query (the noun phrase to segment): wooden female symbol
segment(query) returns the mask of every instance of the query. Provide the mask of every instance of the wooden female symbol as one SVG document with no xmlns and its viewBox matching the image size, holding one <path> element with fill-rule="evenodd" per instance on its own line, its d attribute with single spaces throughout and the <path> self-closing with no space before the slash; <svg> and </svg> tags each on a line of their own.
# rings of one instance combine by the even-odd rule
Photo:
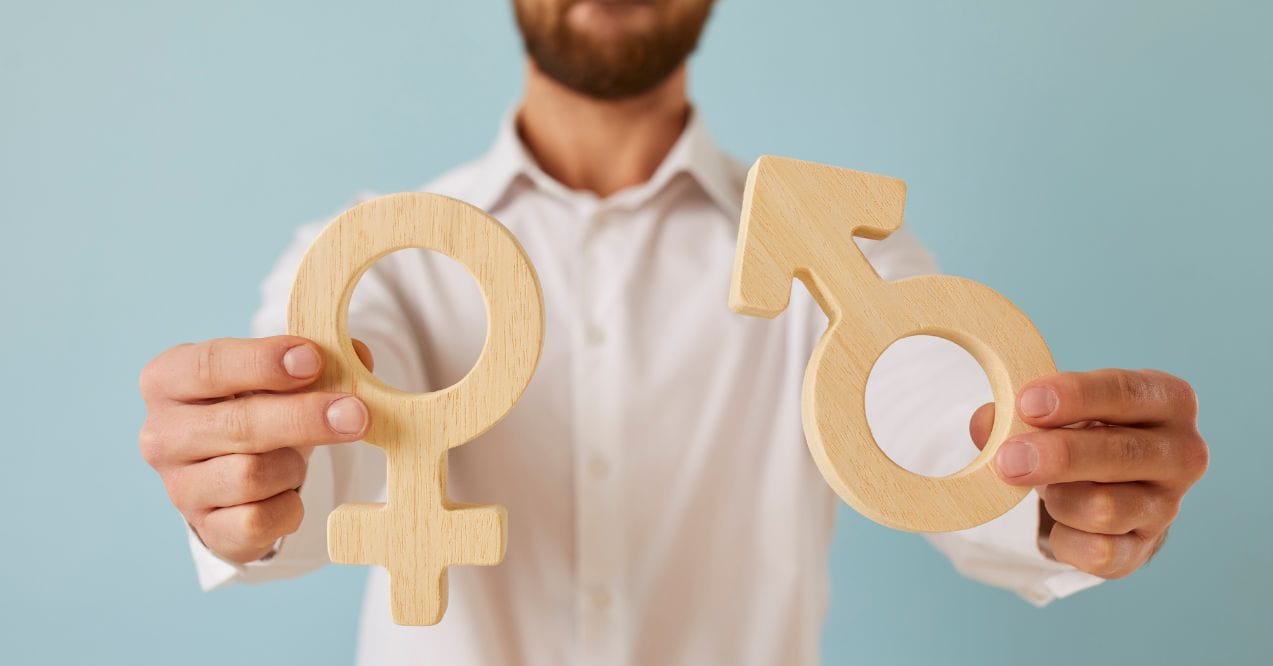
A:
<svg viewBox="0 0 1273 666">
<path fill-rule="evenodd" d="M 328 361 L 313 389 L 357 394 L 369 408 L 371 424 L 364 440 L 385 450 L 387 461 L 387 504 L 352 504 L 339 506 L 328 518 L 328 549 L 335 562 L 384 565 L 389 572 L 393 621 L 406 625 L 432 625 L 440 621 L 447 602 L 446 569 L 453 564 L 495 565 L 502 559 L 507 538 L 504 507 L 451 503 L 446 495 L 447 451 L 480 435 L 501 419 L 521 396 L 537 365 L 544 331 L 543 304 L 538 280 L 529 259 L 511 233 L 493 218 L 463 202 L 434 194 L 412 193 L 382 197 L 356 206 L 333 221 L 311 245 L 295 277 L 289 311 L 289 332 L 315 341 Z M 376 260 L 393 251 L 411 247 L 437 250 L 464 265 L 476 280 L 485 300 L 488 323 L 486 342 L 474 367 L 456 384 L 432 393 L 410 394 L 381 383 L 358 360 L 348 333 L 348 305 L 358 279 Z"/>
<path fill-rule="evenodd" d="M 1012 508 L 1029 491 L 1000 481 L 990 462 L 1005 439 L 1031 429 L 1018 417 L 1014 399 L 1026 381 L 1056 371 L 1045 342 L 1026 316 L 1006 299 L 982 284 L 951 276 L 924 276 L 884 282 L 853 243 L 853 235 L 880 241 L 901 226 L 906 184 L 893 178 L 767 155 L 753 164 L 747 180 L 729 303 L 732 309 L 743 314 L 773 318 L 787 307 L 793 276 L 802 280 L 830 320 L 807 365 L 802 395 L 803 421 L 807 444 L 824 478 L 847 503 L 869 518 L 894 528 L 915 531 L 953 531 L 985 523 Z M 988 375 L 995 399 L 995 421 L 985 449 L 965 468 L 947 477 L 929 477 L 909 472 L 892 461 L 876 444 L 866 419 L 864 396 L 867 379 L 876 360 L 894 340 L 911 335 L 934 335 L 953 341 L 971 353 Z"/>
</svg>

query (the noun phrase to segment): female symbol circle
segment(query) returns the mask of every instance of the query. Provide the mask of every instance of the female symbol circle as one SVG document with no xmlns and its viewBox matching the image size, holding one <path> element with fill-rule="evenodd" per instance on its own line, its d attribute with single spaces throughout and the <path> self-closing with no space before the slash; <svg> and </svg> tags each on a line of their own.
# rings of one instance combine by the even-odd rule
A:
<svg viewBox="0 0 1273 666">
<path fill-rule="evenodd" d="M 328 361 L 313 390 L 354 393 L 366 403 L 372 423 L 364 440 L 385 450 L 387 461 L 387 504 L 343 504 L 328 517 L 328 553 L 335 562 L 383 565 L 389 570 L 393 620 L 398 624 L 419 625 L 438 623 L 446 607 L 446 568 L 454 564 L 496 565 L 503 557 L 507 535 L 504 507 L 450 503 L 446 496 L 447 451 L 482 434 L 502 418 L 520 398 L 537 366 L 544 332 L 543 300 L 534 268 L 513 235 L 496 220 L 469 204 L 435 194 L 407 193 L 378 198 L 356 206 L 334 220 L 311 245 L 294 280 L 289 311 L 289 333 L 314 340 Z M 474 367 L 460 381 L 442 390 L 420 394 L 405 393 L 378 380 L 359 362 L 348 333 L 348 304 L 360 276 L 379 258 L 405 247 L 438 250 L 463 265 L 477 281 L 486 305 L 488 327 L 485 345 Z"/>
<path fill-rule="evenodd" d="M 731 308 L 744 314 L 773 317 L 787 307 L 792 277 L 801 278 L 829 318 L 829 325 L 810 357 L 802 393 L 803 422 L 808 446 L 823 476 L 842 499 L 868 518 L 897 529 L 931 532 L 960 530 L 987 522 L 1015 506 L 1029 490 L 1002 483 L 990 463 L 1001 444 L 1009 437 L 1032 429 L 1016 414 L 1015 395 L 1027 381 L 1056 370 L 1045 342 L 1026 316 L 1005 298 L 982 284 L 951 276 L 921 276 L 885 283 L 852 241 L 854 235 L 880 240 L 901 226 L 906 186 L 898 179 L 766 155 L 758 160 L 748 175 L 730 299 Z M 865 385 L 876 359 L 897 339 L 912 335 L 934 335 L 949 339 L 969 351 L 987 373 L 995 398 L 995 423 L 984 450 L 965 469 L 943 478 L 918 475 L 899 466 L 877 446 L 865 416 Z"/>
</svg>

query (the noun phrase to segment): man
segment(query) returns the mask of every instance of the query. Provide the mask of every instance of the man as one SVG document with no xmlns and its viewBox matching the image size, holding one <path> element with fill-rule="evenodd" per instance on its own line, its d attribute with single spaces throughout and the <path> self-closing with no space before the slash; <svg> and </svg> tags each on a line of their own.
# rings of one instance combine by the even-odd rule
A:
<svg viewBox="0 0 1273 666">
<path fill-rule="evenodd" d="M 451 454 L 450 494 L 455 500 L 505 504 L 511 529 L 506 559 L 499 567 L 452 569 L 449 611 L 437 627 L 399 628 L 389 620 L 386 573 L 372 569 L 363 613 L 359 657 L 363 664 L 772 664 L 815 663 L 826 600 L 826 562 L 836 501 L 806 453 L 798 400 L 804 365 L 826 321 L 802 289 L 776 322 L 736 316 L 725 308 L 745 170 L 714 147 L 686 98 L 686 63 L 710 11 L 710 0 L 627 1 L 516 0 L 515 9 L 528 54 L 525 96 L 487 155 L 422 188 L 470 201 L 504 222 L 522 242 L 541 278 L 547 314 L 545 346 L 536 378 L 512 413 L 489 433 Z M 305 391 L 325 362 L 311 342 L 283 334 L 290 283 L 302 253 L 322 225 L 304 227 L 264 285 L 253 338 L 174 346 L 147 365 L 140 380 L 149 411 L 140 446 L 191 527 L 191 542 L 204 588 L 300 574 L 326 564 L 324 521 L 338 503 L 384 499 L 384 458 L 367 445 L 349 446 L 366 432 L 369 414 L 357 397 Z M 1004 444 L 995 461 L 1004 481 L 1040 490 L 1003 517 L 970 531 L 928 537 L 966 574 L 1041 604 L 1141 567 L 1159 546 L 1186 490 L 1206 470 L 1207 448 L 1195 429 L 1195 397 L 1185 382 L 1160 372 L 1106 370 L 1038 378 L 1018 396 L 1022 416 L 1043 430 Z M 349 309 L 360 356 L 386 381 L 408 391 L 438 390 L 464 375 L 482 345 L 483 306 L 464 270 L 427 250 L 390 254 L 364 275 Z M 937 390 L 964 390 L 980 371 L 939 345 L 913 340 L 882 360 L 867 397 L 879 438 L 904 443 L 894 457 L 913 470 L 947 472 L 956 453 L 933 429 L 953 414 L 936 412 L 897 378 L 899 369 L 921 368 L 942 378 Z M 882 242 L 859 242 L 885 280 L 936 270 L 929 256 L 905 228 Z M 972 416 L 972 438 L 983 443 L 993 417 L 989 404 Z"/>
</svg>

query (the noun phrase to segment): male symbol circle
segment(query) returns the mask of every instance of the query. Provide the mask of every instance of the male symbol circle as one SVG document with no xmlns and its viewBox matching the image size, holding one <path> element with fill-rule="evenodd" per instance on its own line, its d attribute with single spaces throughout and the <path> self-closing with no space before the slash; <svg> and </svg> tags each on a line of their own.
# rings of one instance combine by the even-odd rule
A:
<svg viewBox="0 0 1273 666">
<path fill-rule="evenodd" d="M 364 440 L 385 450 L 387 461 L 387 504 L 343 504 L 328 517 L 328 549 L 333 562 L 384 565 L 389 572 L 393 621 L 405 625 L 430 625 L 439 622 L 447 604 L 446 569 L 453 564 L 495 565 L 502 559 L 507 539 L 504 507 L 452 503 L 446 495 L 447 451 L 482 434 L 503 417 L 523 393 L 537 365 L 544 331 L 542 295 L 534 269 L 518 242 L 498 221 L 471 205 L 439 195 L 412 193 L 382 197 L 356 206 L 335 219 L 310 246 L 294 281 L 289 312 L 289 333 L 311 339 L 321 347 L 327 360 L 322 377 L 312 385 L 315 390 L 356 393 L 367 405 L 372 423 Z M 478 283 L 485 302 L 488 324 L 486 342 L 474 367 L 456 384 L 435 392 L 411 395 L 380 382 L 358 360 L 348 333 L 348 303 L 359 278 L 376 260 L 395 250 L 415 247 L 438 251 L 463 264 Z"/>
<path fill-rule="evenodd" d="M 1032 429 L 1017 416 L 1014 396 L 1027 381 L 1056 370 L 1045 343 L 1028 318 L 1005 298 L 981 284 L 951 276 L 920 276 L 885 283 L 852 241 L 855 235 L 880 241 L 901 226 L 906 184 L 893 178 L 767 155 L 753 164 L 748 177 L 730 297 L 730 307 L 743 314 L 774 317 L 788 306 L 792 277 L 800 277 L 829 318 L 829 325 L 810 357 L 802 393 L 802 414 L 807 444 L 823 476 L 843 500 L 871 519 L 897 529 L 916 531 L 951 531 L 975 526 L 999 516 L 1018 503 L 1029 490 L 1002 483 L 990 464 L 996 451 L 1007 437 Z M 912 473 L 893 462 L 876 444 L 866 418 L 864 397 L 867 379 L 876 360 L 893 341 L 911 335 L 932 335 L 947 338 L 968 350 L 987 372 L 995 397 L 995 414 L 1012 416 L 996 419 L 987 446 L 966 468 L 940 479 Z"/>
</svg>

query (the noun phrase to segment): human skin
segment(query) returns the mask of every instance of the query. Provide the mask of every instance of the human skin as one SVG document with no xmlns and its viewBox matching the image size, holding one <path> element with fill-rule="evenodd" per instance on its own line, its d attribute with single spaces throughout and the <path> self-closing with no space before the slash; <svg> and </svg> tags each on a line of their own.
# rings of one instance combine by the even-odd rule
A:
<svg viewBox="0 0 1273 666">
<path fill-rule="evenodd" d="M 1041 500 L 1040 541 L 1042 549 L 1056 559 L 1103 578 L 1123 578 L 1145 564 L 1161 546 L 1188 489 L 1201 478 L 1209 465 L 1209 448 L 1197 429 L 1197 398 L 1189 383 L 1162 371 L 1105 369 L 1088 372 L 1062 372 L 1031 381 L 1018 395 L 1018 411 L 1023 419 L 1040 430 L 1015 436 L 1003 444 L 994 458 L 998 474 L 1008 484 L 1036 487 Z M 974 443 L 983 447 L 995 417 L 992 402 L 975 411 L 969 427 Z"/>
<path fill-rule="evenodd" d="M 323 360 L 316 344 L 290 335 L 260 339 L 221 339 L 175 346 L 149 362 L 139 378 L 148 416 L 138 438 L 143 457 L 160 474 L 171 500 L 210 549 L 226 560 L 242 563 L 260 559 L 281 537 L 298 529 L 304 512 L 298 491 L 312 446 L 356 442 L 367 431 L 368 408 L 352 395 L 305 391 L 320 374 Z M 1121 578 L 1143 565 L 1160 546 L 1187 490 L 1206 470 L 1209 453 L 1196 427 L 1196 397 L 1187 382 L 1160 371 L 1101 370 L 1087 373 L 1061 373 L 1037 379 L 1025 388 L 1017 401 L 1023 418 L 1041 430 L 1006 441 L 995 458 L 1000 476 L 1008 483 L 1039 488 L 1041 547 L 1058 560 L 1102 577 Z M 648 180 L 680 135 L 691 112 L 683 59 L 658 83 L 633 95 L 598 97 L 581 92 L 548 75 L 528 57 L 524 93 L 517 117 L 518 133 L 541 168 L 565 186 L 603 197 Z M 709 0 L 629 1 L 516 0 L 517 10 L 529 16 L 557 16 L 586 43 L 606 49 L 627 38 L 637 39 L 691 15 L 705 21 Z M 971 417 L 973 442 L 983 446 L 993 420 L 993 405 L 985 405 Z M 371 367 L 371 352 L 355 340 L 359 356 Z"/>
<path fill-rule="evenodd" d="M 172 503 L 211 550 L 226 560 L 242 563 L 257 560 L 270 551 L 277 539 L 298 529 L 304 513 L 298 490 L 305 477 L 308 458 L 313 446 L 359 441 L 369 422 L 367 408 L 358 398 L 344 394 L 304 390 L 321 375 L 323 360 L 316 344 L 295 336 L 278 336 L 256 339 L 218 339 L 178 345 L 156 356 L 142 369 L 139 382 L 148 415 L 138 437 L 142 456 L 160 475 Z M 373 363 L 370 352 L 360 341 L 353 341 L 359 356 L 370 369 Z"/>
<path fill-rule="evenodd" d="M 323 360 L 316 344 L 293 335 L 256 339 L 219 339 L 175 346 L 152 359 L 141 372 L 140 386 L 148 414 L 139 436 L 141 454 L 162 478 L 170 499 L 206 545 L 221 558 L 238 563 L 254 561 L 269 553 L 278 539 L 298 529 L 305 511 L 298 492 L 312 447 L 358 441 L 368 428 L 367 406 L 350 394 L 309 392 L 305 390 L 320 374 Z M 683 63 L 651 90 L 621 99 L 598 100 L 577 92 L 544 75 L 533 63 L 528 61 L 524 96 L 518 116 L 518 130 L 543 169 L 568 187 L 605 195 L 647 181 L 675 142 L 690 114 Z M 640 32 L 655 24 L 649 12 L 663 10 L 639 3 L 613 7 L 607 3 L 582 3 L 566 11 L 583 16 L 571 24 L 611 41 L 627 30 Z M 359 354 L 370 367 L 371 352 L 355 340 Z"/>
</svg>

